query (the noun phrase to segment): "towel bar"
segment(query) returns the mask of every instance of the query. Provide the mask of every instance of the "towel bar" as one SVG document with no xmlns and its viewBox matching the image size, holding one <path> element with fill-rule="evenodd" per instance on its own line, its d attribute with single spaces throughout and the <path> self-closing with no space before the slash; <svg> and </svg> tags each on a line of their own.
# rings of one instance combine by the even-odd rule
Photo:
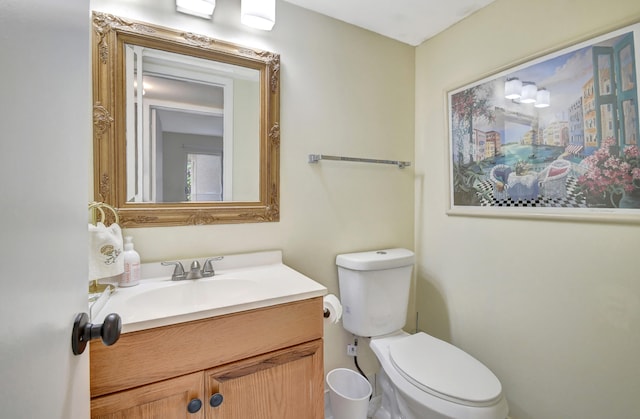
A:
<svg viewBox="0 0 640 419">
<path fill-rule="evenodd" d="M 386 160 L 363 158 L 357 158 L 351 157 L 337 156 L 318 154 L 310 154 L 308 157 L 308 163 L 316 163 L 321 160 L 349 161 L 356 162 L 374 163 L 381 164 L 388 164 L 397 165 L 401 169 L 406 167 L 411 166 L 411 162 L 405 161 Z"/>
<path fill-rule="evenodd" d="M 91 212 L 91 216 L 92 224 L 96 224 L 98 220 L 97 218 L 96 211 L 100 214 L 100 222 L 105 223 L 106 215 L 104 211 L 105 208 L 112 212 L 115 223 L 119 223 L 119 215 L 116 209 L 110 205 L 102 202 L 94 202 L 96 201 L 88 203 L 88 208 Z"/>
</svg>

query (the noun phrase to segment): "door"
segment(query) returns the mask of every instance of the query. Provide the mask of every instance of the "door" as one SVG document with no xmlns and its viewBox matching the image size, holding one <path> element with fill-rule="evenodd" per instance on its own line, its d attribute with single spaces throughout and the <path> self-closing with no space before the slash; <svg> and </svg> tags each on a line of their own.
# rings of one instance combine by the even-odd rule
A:
<svg viewBox="0 0 640 419">
<path fill-rule="evenodd" d="M 221 154 L 205 153 L 187 153 L 187 188 L 190 193 L 187 197 L 187 201 L 222 201 L 223 194 L 222 187 L 222 178 L 223 170 L 222 166 L 223 160 Z"/>
<path fill-rule="evenodd" d="M 0 81 L 0 242 L 0 366 L 0 416 L 7 418 L 85 419 L 89 417 L 88 355 L 74 356 L 71 350 L 71 332 L 75 314 L 87 310 L 87 212 L 91 131 L 90 49 L 89 4 L 84 0 L 53 2 L 49 0 L 3 0 L 0 4 L 0 51 L 2 55 L 2 75 Z"/>
<path fill-rule="evenodd" d="M 323 394 L 322 340 L 316 340 L 307 343 L 212 369 L 205 372 L 205 404 L 208 411 L 207 419 L 322 419 L 324 415 L 324 399 L 317 396 Z"/>
<path fill-rule="evenodd" d="M 203 388 L 203 372 L 197 372 L 175 378 L 96 398 L 92 402 L 92 419 L 142 419 L 146 418 L 189 419 L 204 419 Z"/>
</svg>

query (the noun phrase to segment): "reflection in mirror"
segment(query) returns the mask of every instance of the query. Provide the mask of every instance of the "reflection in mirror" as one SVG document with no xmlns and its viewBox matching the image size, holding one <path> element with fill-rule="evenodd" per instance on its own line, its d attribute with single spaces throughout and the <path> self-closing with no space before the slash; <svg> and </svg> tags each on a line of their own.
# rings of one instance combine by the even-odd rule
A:
<svg viewBox="0 0 640 419">
<path fill-rule="evenodd" d="M 126 63 L 127 117 L 127 202 L 252 201 L 259 200 L 259 70 L 187 56 L 125 43 Z"/>
<path fill-rule="evenodd" d="M 279 221 L 279 55 L 235 45 L 203 36 L 125 19 L 109 14 L 93 12 L 94 173 L 95 199 L 109 204 L 118 209 L 122 226 L 126 227 Z"/>
</svg>

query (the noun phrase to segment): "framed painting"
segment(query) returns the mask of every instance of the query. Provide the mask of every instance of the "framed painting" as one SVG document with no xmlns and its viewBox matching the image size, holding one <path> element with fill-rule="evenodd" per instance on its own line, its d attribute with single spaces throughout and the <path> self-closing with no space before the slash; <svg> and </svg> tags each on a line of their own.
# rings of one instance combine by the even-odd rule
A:
<svg viewBox="0 0 640 419">
<path fill-rule="evenodd" d="M 637 65 L 639 58 L 640 24 L 634 24 L 535 59 L 449 92 L 448 99 L 450 206 L 448 213 L 452 215 L 585 217 L 640 221 L 640 166 Z"/>
</svg>

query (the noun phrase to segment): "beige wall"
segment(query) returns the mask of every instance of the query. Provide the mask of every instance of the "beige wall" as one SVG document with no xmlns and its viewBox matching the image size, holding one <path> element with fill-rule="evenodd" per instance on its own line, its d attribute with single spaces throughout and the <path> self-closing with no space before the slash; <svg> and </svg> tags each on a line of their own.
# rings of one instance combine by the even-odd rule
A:
<svg viewBox="0 0 640 419">
<path fill-rule="evenodd" d="M 278 52 L 281 57 L 281 220 L 277 223 L 234 225 L 130 229 L 125 233 L 133 236 L 136 248 L 144 262 L 269 249 L 282 249 L 287 264 L 326 286 L 330 292 L 338 294 L 335 256 L 340 253 L 396 246 L 413 248 L 414 238 L 413 168 L 401 170 L 393 166 L 335 162 L 307 163 L 307 154 L 320 153 L 388 159 L 413 160 L 414 142 L 414 48 L 282 2 L 277 2 L 277 23 L 272 32 L 264 32 L 243 27 L 239 23 L 239 0 L 218 0 L 213 22 L 176 13 L 174 0 L 92 0 L 92 9 L 190 31 L 252 47 Z M 325 366 L 327 370 L 339 366 L 353 366 L 353 360 L 346 357 L 346 344 L 350 338 L 338 324 L 326 327 Z"/>
<path fill-rule="evenodd" d="M 640 19 L 640 3 L 636 0 L 573 0 L 498 0 L 490 6 L 416 48 L 416 246 L 418 250 L 418 288 L 419 328 L 451 341 L 486 363 L 502 381 L 509 400 L 512 417 L 519 419 L 592 419 L 637 417 L 640 407 L 640 278 L 638 259 L 640 244 L 640 227 L 632 225 L 475 218 L 447 216 L 447 146 L 445 93 L 533 55 L 552 50 Z"/>
<path fill-rule="evenodd" d="M 500 0 L 415 49 L 278 1 L 278 22 L 272 32 L 251 31 L 238 25 L 239 1 L 219 0 L 213 22 L 174 13 L 172 0 L 93 0 L 91 8 L 179 28 L 282 54 L 281 222 L 263 224 L 135 229 L 129 230 L 144 261 L 150 261 L 278 248 L 284 251 L 285 262 L 338 293 L 334 260 L 337 253 L 391 246 L 413 247 L 416 236 L 420 329 L 453 342 L 486 363 L 503 381 L 514 419 L 584 418 L 630 418 L 639 410 L 640 365 L 635 358 L 640 351 L 640 284 L 636 267 L 639 227 L 629 225 L 447 217 L 446 92 L 536 54 L 555 49 L 640 18 L 640 4 L 636 1 Z M 414 160 L 414 120 L 415 124 L 415 198 L 413 170 L 374 165 L 326 162 L 309 166 L 306 154 L 318 153 Z M 349 337 L 338 325 L 326 328 L 326 369 L 353 364 L 344 354 Z M 524 12 L 529 22 L 548 22 L 523 30 Z M 367 372 L 372 372 L 376 362 L 364 362 Z"/>
</svg>

